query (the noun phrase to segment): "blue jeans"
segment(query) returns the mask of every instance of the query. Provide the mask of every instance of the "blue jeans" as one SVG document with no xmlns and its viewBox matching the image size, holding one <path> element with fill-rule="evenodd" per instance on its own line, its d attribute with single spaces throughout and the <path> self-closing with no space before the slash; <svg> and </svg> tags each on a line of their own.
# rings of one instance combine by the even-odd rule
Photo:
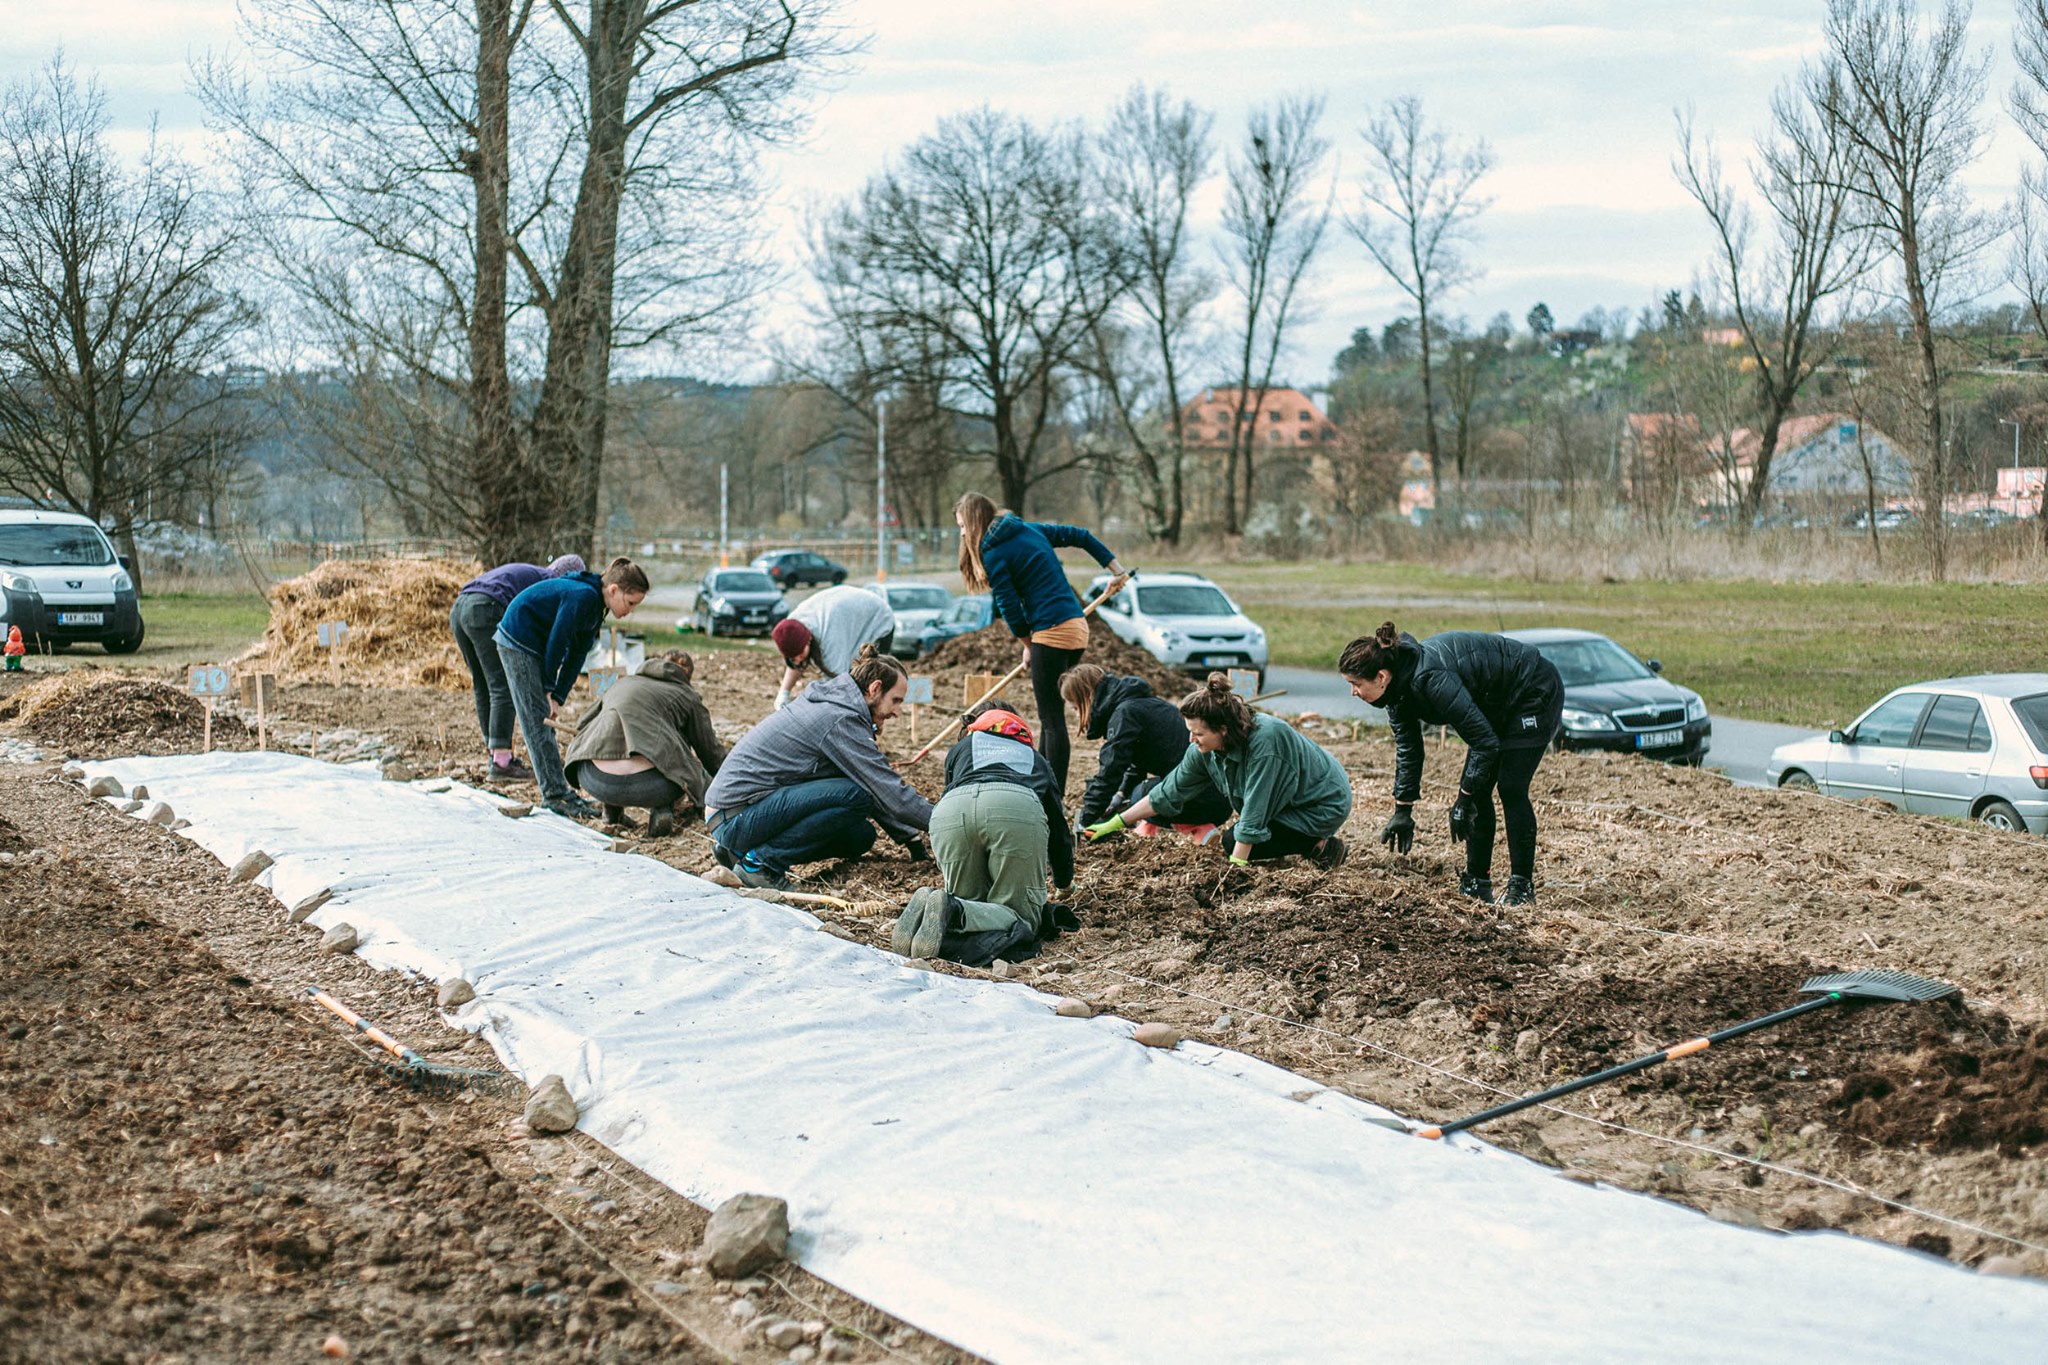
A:
<svg viewBox="0 0 2048 1365">
<path fill-rule="evenodd" d="M 497 649 L 506 674 L 510 692 L 543 802 L 553 802 L 571 795 L 554 731 L 548 727 L 548 697 L 541 658 L 518 648 L 498 641 Z"/>
<path fill-rule="evenodd" d="M 814 780 L 778 790 L 739 810 L 724 813 L 712 835 L 716 844 L 739 859 L 749 856 L 764 870 L 782 876 L 795 864 L 860 857 L 872 847 L 878 834 L 871 820 L 874 802 L 864 789 L 848 778 Z"/>
<path fill-rule="evenodd" d="M 450 614 L 451 630 L 472 680 L 472 689 L 479 725 L 490 750 L 510 750 L 515 712 L 507 680 L 494 637 L 505 608 L 487 593 L 460 593 Z"/>
</svg>

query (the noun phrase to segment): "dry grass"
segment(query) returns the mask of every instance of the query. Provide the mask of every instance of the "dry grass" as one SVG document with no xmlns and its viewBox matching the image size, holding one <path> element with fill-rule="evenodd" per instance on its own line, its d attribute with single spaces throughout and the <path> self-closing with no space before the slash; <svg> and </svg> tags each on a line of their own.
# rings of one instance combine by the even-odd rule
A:
<svg viewBox="0 0 2048 1365">
<path fill-rule="evenodd" d="M 238 662 L 261 664 L 288 681 L 340 681 L 379 686 L 425 686 L 454 691 L 469 690 L 469 677 L 457 651 L 448 624 L 448 613 L 463 583 L 478 572 L 478 565 L 434 560 L 327 561 L 303 576 L 279 583 L 270 592 L 271 618 L 262 643 Z M 318 626 L 335 620 L 348 626 L 339 644 L 328 650 L 318 644 Z"/>
</svg>

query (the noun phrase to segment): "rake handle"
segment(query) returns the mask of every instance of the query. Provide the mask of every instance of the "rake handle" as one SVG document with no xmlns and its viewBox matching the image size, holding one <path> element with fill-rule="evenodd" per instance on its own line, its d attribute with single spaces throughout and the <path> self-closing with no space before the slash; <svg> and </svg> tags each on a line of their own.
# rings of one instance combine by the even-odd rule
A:
<svg viewBox="0 0 2048 1365">
<path fill-rule="evenodd" d="M 1642 1071 L 1659 1064 L 1706 1050 L 1716 1044 L 1836 1003 L 1845 998 L 1841 992 L 1830 992 L 1824 996 L 1666 1048 L 1604 1070 L 1448 1123 L 1417 1130 L 1416 1136 L 1437 1139 L 1605 1082 Z"/>
<path fill-rule="evenodd" d="M 413 1066 L 427 1066 L 427 1060 L 385 1032 L 373 1025 L 326 992 L 316 987 L 307 987 L 307 994 L 315 1001 L 329 1010 L 388 1053 Z"/>
<path fill-rule="evenodd" d="M 915 765 L 926 757 L 964 722 L 966 712 L 997 695 L 1025 669 L 1027 661 L 1018 664 L 979 698 L 964 709 L 962 715 L 950 723 L 928 743 L 902 765 L 907 768 Z M 1082 614 L 1083 620 L 1093 615 L 1101 604 L 1122 586 L 1113 579 L 1098 596 L 1084 607 Z"/>
</svg>

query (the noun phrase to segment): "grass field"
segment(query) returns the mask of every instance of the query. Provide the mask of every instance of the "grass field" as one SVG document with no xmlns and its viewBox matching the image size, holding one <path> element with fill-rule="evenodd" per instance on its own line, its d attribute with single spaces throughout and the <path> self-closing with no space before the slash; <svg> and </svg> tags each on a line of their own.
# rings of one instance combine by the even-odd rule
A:
<svg viewBox="0 0 2048 1365">
<path fill-rule="evenodd" d="M 1456 575 L 1419 565 L 1268 564 L 1206 569 L 1268 631 L 1275 663 L 1330 668 L 1345 643 L 1388 618 L 1418 636 L 1454 629 L 1496 630 L 1548 625 L 1585 628 L 1608 634 L 1641 657 L 1661 659 L 1668 675 L 1700 692 L 1717 714 L 1814 726 L 1845 723 L 1891 688 L 1912 681 L 1977 672 L 2048 671 L 2048 585 L 1874 585 L 1745 581 L 1521 584 L 1515 580 Z"/>
</svg>

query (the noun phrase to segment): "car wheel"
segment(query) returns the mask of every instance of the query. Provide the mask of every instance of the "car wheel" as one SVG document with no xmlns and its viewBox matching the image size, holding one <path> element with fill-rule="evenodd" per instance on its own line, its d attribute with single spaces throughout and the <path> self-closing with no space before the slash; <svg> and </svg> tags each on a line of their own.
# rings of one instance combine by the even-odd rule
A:
<svg viewBox="0 0 2048 1365">
<path fill-rule="evenodd" d="M 134 654 L 141 646 L 144 639 L 144 629 L 139 623 L 136 632 L 131 636 L 109 638 L 102 643 L 107 654 L 116 655 Z"/>
<path fill-rule="evenodd" d="M 47 640 L 43 642 L 43 649 L 50 654 L 59 654 L 68 653 L 72 647 L 72 642 L 65 640 Z M 115 649 L 114 642 L 103 642 L 109 652 L 129 652 Z"/>
<path fill-rule="evenodd" d="M 1791 769 L 1782 774 L 1779 784 L 1780 789 L 1818 792 L 1818 784 L 1810 774 L 1798 769 Z"/>
<path fill-rule="evenodd" d="M 833 586 L 837 586 L 844 583 L 846 576 L 845 572 L 841 571 L 832 575 L 830 581 Z"/>
<path fill-rule="evenodd" d="M 700 628 L 703 634 L 709 637 L 716 637 L 716 617 L 708 610 L 702 613 Z"/>
<path fill-rule="evenodd" d="M 2026 827 L 2023 819 L 2012 805 L 2002 800 L 1993 800 L 1986 803 L 1976 813 L 1976 820 L 1987 827 L 2000 832 L 2015 833 L 2025 832 Z"/>
</svg>

